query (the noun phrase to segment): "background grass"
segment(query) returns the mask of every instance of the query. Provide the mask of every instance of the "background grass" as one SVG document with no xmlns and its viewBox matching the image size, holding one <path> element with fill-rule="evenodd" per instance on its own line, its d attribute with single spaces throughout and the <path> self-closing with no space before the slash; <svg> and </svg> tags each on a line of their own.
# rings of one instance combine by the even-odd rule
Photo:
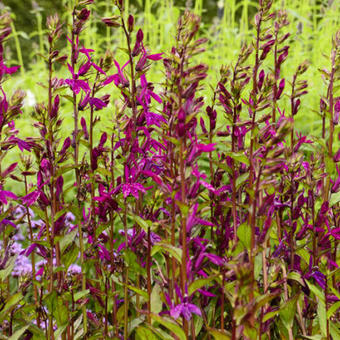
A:
<svg viewBox="0 0 340 340">
<path fill-rule="evenodd" d="M 168 52 L 175 42 L 174 32 L 177 20 L 182 11 L 188 7 L 202 18 L 203 23 L 199 35 L 209 38 L 205 53 L 201 55 L 199 62 L 209 65 L 208 83 L 215 88 L 221 65 L 233 65 L 242 44 L 251 42 L 253 33 L 252 26 L 253 16 L 258 6 L 256 1 L 244 0 L 240 1 L 234 0 L 208 1 L 198 0 L 193 1 L 153 0 L 126 0 L 126 5 L 137 20 L 136 25 L 143 28 L 146 44 L 153 53 Z M 320 94 L 325 94 L 325 88 L 321 74 L 318 70 L 328 66 L 329 61 L 323 55 L 329 56 L 333 35 L 340 26 L 340 1 L 290 0 L 276 0 L 274 5 L 276 9 L 286 8 L 290 25 L 285 30 L 291 32 L 289 56 L 284 64 L 282 75 L 287 80 L 286 87 L 298 65 L 306 59 L 312 64 L 305 76 L 309 83 L 308 94 L 302 98 L 302 108 L 296 118 L 296 128 L 305 134 L 319 135 L 321 130 L 321 119 L 318 112 Z M 72 1 L 57 2 L 39 1 L 40 5 L 31 6 L 29 1 L 8 1 L 4 2 L 14 11 L 14 36 L 8 43 L 6 59 L 12 64 L 21 64 L 21 72 L 4 85 L 9 89 L 23 88 L 27 93 L 26 106 L 21 120 L 16 124 L 23 136 L 33 135 L 30 117 L 34 103 L 46 100 L 48 92 L 37 83 L 46 83 L 47 79 L 46 65 L 38 53 L 46 54 L 46 42 L 44 36 L 45 16 L 59 9 L 66 17 L 68 6 L 72 7 Z M 101 18 L 114 14 L 114 5 L 107 1 L 95 1 L 93 7 L 93 17 L 81 43 L 96 50 L 97 55 L 108 50 L 113 51 L 115 59 L 125 63 L 126 58 L 123 53 L 117 46 L 124 44 L 121 30 L 112 31 L 101 23 Z M 70 134 L 73 124 L 71 105 L 64 101 L 63 106 L 64 127 L 62 131 L 66 135 Z M 157 83 L 162 82 L 163 63 L 158 63 L 153 68 L 150 81 Z M 111 104 L 101 112 L 101 120 L 108 125 L 114 113 Z M 119 92 L 111 86 L 111 103 L 119 98 Z M 67 77 L 66 68 L 62 68 L 56 75 L 61 78 Z M 60 45 L 61 49 L 69 49 L 64 35 Z M 202 95 L 210 97 L 211 89 L 206 85 Z M 25 21 L 28 14 L 35 19 L 29 25 Z M 26 17 L 22 17 L 22 9 L 26 5 Z M 223 117 L 219 114 L 219 123 L 223 125 Z M 282 109 L 288 110 L 289 106 L 287 101 Z M 64 27 L 66 35 L 68 28 L 66 21 Z"/>
</svg>

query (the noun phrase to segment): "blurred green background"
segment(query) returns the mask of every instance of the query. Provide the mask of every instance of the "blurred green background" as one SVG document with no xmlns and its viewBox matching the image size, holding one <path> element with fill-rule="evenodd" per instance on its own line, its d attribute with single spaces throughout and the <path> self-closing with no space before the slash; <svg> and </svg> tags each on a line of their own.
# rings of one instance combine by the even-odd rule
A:
<svg viewBox="0 0 340 340">
<path fill-rule="evenodd" d="M 207 83 L 201 94 L 207 98 L 208 105 L 211 95 L 211 86 L 215 87 L 219 77 L 219 70 L 222 65 L 233 65 L 243 42 L 250 43 L 254 35 L 252 22 L 258 6 L 258 0 L 124 0 L 129 12 L 135 15 L 136 28 L 143 27 L 145 44 L 153 53 L 168 52 L 175 43 L 175 34 L 177 19 L 186 7 L 203 18 L 199 37 L 207 37 L 206 51 L 198 56 L 193 62 L 206 63 L 209 67 Z M 286 10 L 290 24 L 283 31 L 292 33 L 288 43 L 290 47 L 288 59 L 284 64 L 281 76 L 286 78 L 286 92 L 290 91 L 290 80 L 299 64 L 308 59 L 311 65 L 304 78 L 309 80 L 309 94 L 302 99 L 301 109 L 296 119 L 298 129 L 303 133 L 319 134 L 321 128 L 319 110 L 320 96 L 325 95 L 326 87 L 318 69 L 329 68 L 330 62 L 329 57 L 333 36 L 340 27 L 340 0 L 274 0 L 273 10 Z M 69 34 L 70 11 L 74 0 L 4 0 L 0 5 L 10 8 L 14 20 L 12 37 L 6 45 L 6 60 L 9 65 L 21 65 L 20 74 L 13 77 L 5 84 L 9 88 L 23 88 L 27 93 L 27 103 L 23 117 L 23 133 L 27 135 L 31 134 L 31 128 L 27 128 L 27 120 L 34 103 L 46 100 L 47 95 L 37 83 L 46 83 L 47 76 L 45 63 L 39 55 L 46 54 L 47 48 L 45 30 L 46 16 L 58 12 L 64 25 L 64 33 Z M 118 61 L 125 63 L 126 55 L 118 48 L 126 46 L 122 30 L 108 28 L 101 22 L 101 18 L 111 16 L 116 11 L 113 0 L 95 0 L 91 6 L 92 10 L 91 19 L 81 37 L 83 46 L 93 48 L 96 52 L 95 56 L 99 58 L 107 49 L 111 50 Z M 159 83 L 163 78 L 162 62 L 154 63 L 147 80 Z M 64 107 L 66 126 L 71 128 L 72 119 L 68 113 L 68 102 Z M 112 106 L 101 112 L 104 121 L 112 118 Z M 66 37 L 61 38 L 61 48 L 65 47 L 62 53 L 69 54 Z M 289 113 L 290 106 L 286 96 L 280 106 Z M 270 71 L 272 64 L 271 59 L 262 65 L 266 72 Z M 110 90 L 113 98 L 118 99 L 120 94 L 113 86 Z M 58 72 L 58 77 L 68 77 L 66 67 Z M 221 124 L 223 124 L 223 114 L 221 114 Z"/>
<path fill-rule="evenodd" d="M 38 47 L 39 43 L 38 32 L 40 26 L 44 27 L 47 16 L 56 13 L 63 17 L 66 16 L 67 7 L 72 5 L 72 0 L 4 0 L 3 3 L 5 6 L 9 7 L 15 21 L 15 28 L 18 33 L 21 47 L 25 51 L 30 53 L 23 53 L 23 61 L 26 66 L 29 62 L 30 58 L 34 52 L 34 47 Z M 204 0 L 200 1 L 202 8 L 202 21 L 207 25 L 211 25 L 216 18 L 223 16 L 223 10 L 224 0 Z M 131 11 L 135 13 L 143 13 L 146 6 L 151 5 L 151 11 L 156 13 L 161 3 L 167 0 L 130 0 L 129 3 Z M 171 2 L 179 9 L 190 8 L 197 6 L 197 0 L 175 0 Z M 239 6 L 236 12 L 237 21 L 242 15 L 242 6 Z M 94 1 L 98 4 L 106 2 L 108 8 L 113 2 L 113 0 L 105 1 Z M 249 16 L 253 16 L 257 10 L 253 5 L 250 9 Z M 235 0 L 236 5 L 241 4 L 245 0 Z M 12 41 L 11 48 L 13 50 L 14 43 Z M 103 31 L 103 26 L 98 29 Z"/>
</svg>

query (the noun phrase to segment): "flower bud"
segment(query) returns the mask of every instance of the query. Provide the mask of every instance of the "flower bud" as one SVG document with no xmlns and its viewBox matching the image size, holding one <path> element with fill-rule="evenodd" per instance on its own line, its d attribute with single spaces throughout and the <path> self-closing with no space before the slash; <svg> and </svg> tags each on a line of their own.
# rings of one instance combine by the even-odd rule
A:
<svg viewBox="0 0 340 340">
<path fill-rule="evenodd" d="M 79 20 L 84 21 L 85 21 L 89 18 L 90 14 L 90 11 L 85 8 L 83 8 L 78 14 L 77 16 Z"/>
<path fill-rule="evenodd" d="M 141 43 L 143 41 L 144 35 L 142 30 L 140 28 L 137 33 L 136 39 L 136 43 Z"/>
<path fill-rule="evenodd" d="M 131 15 L 129 15 L 128 20 L 128 31 L 131 33 L 133 31 L 134 25 L 134 17 Z"/>
<path fill-rule="evenodd" d="M 200 119 L 200 125 L 204 134 L 208 133 L 207 132 L 207 130 L 205 124 L 205 123 L 202 117 Z"/>
<path fill-rule="evenodd" d="M 258 89 L 261 90 L 264 80 L 265 76 L 265 74 L 264 70 L 261 70 L 260 74 L 259 74 Z"/>
<path fill-rule="evenodd" d="M 86 122 L 84 117 L 81 117 L 81 123 L 82 129 L 84 136 L 84 137 L 87 141 L 89 138 L 89 134 L 87 129 Z"/>
<path fill-rule="evenodd" d="M 59 109 L 60 101 L 59 95 L 57 95 L 54 100 L 54 102 L 51 109 L 50 115 L 50 119 L 52 119 L 56 117 Z"/>
<path fill-rule="evenodd" d="M 293 116 L 297 114 L 299 107 L 301 102 L 300 99 L 297 99 L 293 104 L 293 110 L 292 114 Z"/>
<path fill-rule="evenodd" d="M 102 22 L 108 26 L 109 27 L 120 27 L 121 25 L 118 21 L 119 17 L 117 16 L 112 17 L 102 18 Z"/>
<path fill-rule="evenodd" d="M 60 151 L 60 156 L 63 156 L 66 152 L 68 148 L 69 148 L 71 144 L 71 140 L 70 137 L 67 137 L 64 141 L 62 148 Z"/>
<path fill-rule="evenodd" d="M 320 112 L 324 112 L 327 108 L 327 105 L 325 101 L 321 98 L 320 101 Z"/>
<path fill-rule="evenodd" d="M 179 113 L 178 111 L 178 122 L 181 123 L 185 123 L 185 117 L 186 119 L 185 114 L 185 113 L 183 109 L 180 109 Z"/>
<path fill-rule="evenodd" d="M 282 80 L 281 78 L 281 82 L 280 80 L 278 91 L 276 96 L 276 100 L 280 99 L 280 98 L 285 86 L 285 79 L 283 78 Z"/>
<path fill-rule="evenodd" d="M 184 136 L 186 131 L 185 124 L 180 122 L 177 126 L 177 132 L 179 137 L 183 137 Z"/>
</svg>

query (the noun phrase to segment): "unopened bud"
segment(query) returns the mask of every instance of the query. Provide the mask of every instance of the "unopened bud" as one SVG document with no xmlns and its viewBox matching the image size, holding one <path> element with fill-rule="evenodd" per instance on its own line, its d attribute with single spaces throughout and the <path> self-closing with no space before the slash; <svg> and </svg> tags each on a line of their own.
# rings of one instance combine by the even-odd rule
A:
<svg viewBox="0 0 340 340">
<path fill-rule="evenodd" d="M 184 136 L 186 131 L 185 125 L 184 123 L 180 123 L 177 125 L 177 129 L 178 135 L 179 137 L 183 137 Z"/>
<path fill-rule="evenodd" d="M 143 41 L 144 35 L 142 30 L 140 28 L 137 33 L 136 39 L 136 43 L 141 43 Z"/>
<path fill-rule="evenodd" d="M 120 27 L 121 25 L 118 21 L 119 17 L 117 16 L 113 16 L 115 17 L 110 17 L 102 18 L 102 22 L 108 26 L 111 27 Z"/>
<path fill-rule="evenodd" d="M 265 74 L 264 70 L 261 70 L 260 74 L 259 75 L 258 87 L 260 91 L 261 89 L 264 81 L 265 75 Z"/>
<path fill-rule="evenodd" d="M 56 117 L 59 109 L 60 99 L 58 94 L 55 98 L 53 105 L 51 109 L 50 115 L 50 119 L 52 119 Z"/>
<path fill-rule="evenodd" d="M 277 100 L 280 99 L 280 98 L 285 86 L 285 79 L 283 79 L 285 78 L 281 79 L 276 97 Z"/>
<path fill-rule="evenodd" d="M 324 112 L 327 108 L 327 105 L 325 101 L 321 98 L 320 101 L 320 112 Z"/>
<path fill-rule="evenodd" d="M 131 15 L 129 15 L 128 20 L 128 31 L 131 33 L 133 31 L 134 25 L 134 17 Z"/>
<path fill-rule="evenodd" d="M 297 99 L 296 102 L 293 103 L 293 110 L 292 114 L 293 116 L 297 114 L 299 107 L 301 102 L 300 99 Z"/>
<path fill-rule="evenodd" d="M 85 21 L 89 18 L 90 14 L 90 11 L 85 8 L 83 8 L 78 14 L 77 16 L 79 20 L 84 21 Z"/>
</svg>

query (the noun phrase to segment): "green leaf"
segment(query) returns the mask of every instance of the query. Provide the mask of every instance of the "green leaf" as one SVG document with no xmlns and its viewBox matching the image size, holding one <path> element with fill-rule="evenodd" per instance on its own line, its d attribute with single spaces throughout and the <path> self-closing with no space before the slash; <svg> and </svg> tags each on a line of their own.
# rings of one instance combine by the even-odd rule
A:
<svg viewBox="0 0 340 340">
<path fill-rule="evenodd" d="M 187 216 L 189 212 L 189 206 L 180 201 L 176 200 L 175 201 L 175 202 L 178 206 L 181 212 L 184 216 Z"/>
<path fill-rule="evenodd" d="M 249 173 L 245 172 L 247 173 L 245 173 L 237 177 L 236 182 L 236 189 L 238 189 L 240 185 L 244 183 L 248 178 L 249 177 Z"/>
<path fill-rule="evenodd" d="M 214 275 L 206 278 L 198 279 L 193 282 L 189 285 L 188 292 L 189 297 L 191 295 L 197 290 L 208 284 L 215 279 L 217 275 Z"/>
<path fill-rule="evenodd" d="M 249 160 L 243 153 L 231 152 L 226 152 L 226 155 L 237 161 L 245 164 L 249 166 Z"/>
<path fill-rule="evenodd" d="M 322 340 L 323 338 L 323 336 L 321 335 L 307 336 L 299 335 L 299 337 L 303 339 L 314 340 Z"/>
<path fill-rule="evenodd" d="M 145 300 L 149 300 L 149 298 L 147 292 L 144 291 L 138 288 L 134 287 L 130 285 L 127 285 L 127 287 L 131 290 L 135 292 L 139 295 L 145 298 Z"/>
<path fill-rule="evenodd" d="M 143 228 L 143 230 L 147 232 L 149 227 L 151 227 L 152 223 L 151 221 L 142 219 L 141 217 L 137 215 L 134 215 L 132 216 L 136 223 L 142 228 Z"/>
<path fill-rule="evenodd" d="M 152 290 L 151 295 L 151 312 L 155 314 L 161 313 L 162 308 L 161 292 L 162 293 L 160 286 L 157 284 L 156 283 Z"/>
<path fill-rule="evenodd" d="M 11 273 L 12 272 L 15 265 L 15 260 L 16 262 L 17 255 L 12 257 L 9 260 L 6 268 L 2 270 L 0 270 L 0 281 L 4 281 Z"/>
<path fill-rule="evenodd" d="M 327 323 L 326 308 L 325 304 L 320 300 L 318 302 L 317 312 L 319 323 L 320 329 L 323 336 L 326 337 L 327 335 Z"/>
<path fill-rule="evenodd" d="M 331 205 L 329 206 L 332 206 L 336 204 L 340 201 L 340 190 L 339 192 L 333 193 L 332 194 L 330 198 L 329 204 Z"/>
<path fill-rule="evenodd" d="M 225 171 L 231 175 L 232 173 L 232 171 L 230 167 L 224 163 L 215 161 L 214 159 L 213 162 L 218 168 L 219 168 Z"/>
<path fill-rule="evenodd" d="M 267 293 L 263 295 L 258 295 L 260 296 L 256 298 L 255 310 L 259 310 L 258 309 L 266 304 L 272 300 L 279 295 L 276 293 Z"/>
<path fill-rule="evenodd" d="M 8 340 L 19 340 L 20 338 L 29 327 L 29 325 L 28 325 L 16 331 L 12 334 L 13 335 L 9 337 Z"/>
<path fill-rule="evenodd" d="M 77 168 L 77 166 L 73 165 L 66 165 L 61 167 L 60 167 L 56 173 L 55 176 L 56 178 L 65 173 L 69 171 L 73 170 Z"/>
<path fill-rule="evenodd" d="M 339 290 L 338 292 L 335 288 L 334 290 L 334 287 L 330 287 L 330 289 L 335 296 L 337 296 L 338 299 L 340 299 L 340 295 Z"/>
<path fill-rule="evenodd" d="M 258 280 L 262 270 L 262 262 L 263 262 L 262 258 L 262 254 L 260 252 L 259 254 L 255 256 L 254 265 L 254 276 L 256 280 Z"/>
<path fill-rule="evenodd" d="M 2 310 L 0 314 L 0 321 L 4 320 L 8 315 L 10 309 L 17 305 L 19 302 L 23 297 L 21 293 L 17 293 L 15 294 L 9 298 L 5 306 Z"/>
<path fill-rule="evenodd" d="M 180 144 L 179 140 L 173 137 L 168 136 L 164 135 L 163 134 L 163 138 L 164 138 L 169 141 L 175 145 L 179 146 Z"/>
<path fill-rule="evenodd" d="M 66 324 L 62 326 L 58 326 L 58 329 L 54 332 L 54 336 L 56 340 L 62 339 L 61 338 L 61 336 L 63 332 L 64 332 L 67 327 L 67 324 Z"/>
<path fill-rule="evenodd" d="M 158 340 L 159 338 L 149 329 L 145 327 L 141 326 L 137 328 L 136 333 L 136 340 Z"/>
<path fill-rule="evenodd" d="M 43 220 L 45 219 L 45 215 L 44 211 L 40 209 L 40 208 L 35 205 L 33 205 L 29 208 L 32 209 L 35 214 L 38 217 Z"/>
<path fill-rule="evenodd" d="M 327 318 L 330 319 L 336 311 L 340 309 L 340 301 L 335 302 L 333 305 L 331 305 L 327 311 Z"/>
<path fill-rule="evenodd" d="M 56 303 L 56 307 L 54 310 L 54 315 L 55 315 L 58 327 L 59 328 L 67 324 L 68 320 L 68 309 L 65 304 L 62 298 L 62 296 L 58 296 L 56 300 L 57 304 Z"/>
<path fill-rule="evenodd" d="M 328 174 L 332 174 L 335 170 L 335 164 L 333 158 L 330 157 L 326 155 L 325 158 L 325 162 L 326 170 Z"/>
<path fill-rule="evenodd" d="M 330 333 L 333 339 L 340 339 L 340 327 L 339 323 L 336 324 L 332 322 L 330 322 Z"/>
<path fill-rule="evenodd" d="M 237 235 L 240 241 L 242 242 L 246 249 L 250 249 L 251 243 L 251 229 L 247 222 L 245 222 L 238 227 L 237 231 Z"/>
<path fill-rule="evenodd" d="M 295 295 L 294 297 L 290 299 L 281 307 L 279 312 L 280 316 L 281 319 L 284 325 L 287 329 L 291 329 L 292 328 L 295 315 L 296 311 L 298 295 Z"/>
<path fill-rule="evenodd" d="M 50 314 L 51 313 L 53 316 L 57 305 L 57 295 L 56 291 L 53 291 L 45 295 L 43 299 Z"/>
<path fill-rule="evenodd" d="M 67 268 L 76 261 L 79 254 L 79 250 L 78 247 L 74 246 L 75 247 L 72 247 L 70 251 L 62 255 L 62 264 L 63 262 L 66 268 Z"/>
<path fill-rule="evenodd" d="M 157 339 L 168 340 L 173 340 L 173 337 L 167 333 L 162 329 L 159 327 L 156 328 L 151 325 L 147 325 L 148 329 L 149 329 L 155 333 L 158 337 Z"/>
<path fill-rule="evenodd" d="M 77 228 L 68 233 L 62 237 L 59 244 L 60 246 L 61 253 L 65 252 L 64 251 L 69 245 L 76 237 L 78 230 Z"/>
<path fill-rule="evenodd" d="M 33 340 L 38 340 L 43 339 L 45 338 L 45 334 L 43 330 L 37 327 L 36 325 L 32 324 L 31 324 L 29 328 L 30 332 L 31 331 L 33 335 Z"/>
<path fill-rule="evenodd" d="M 318 299 L 324 303 L 325 303 L 325 300 L 323 292 L 322 292 L 314 285 L 307 281 L 306 281 L 309 288 L 315 295 L 316 297 L 317 295 Z"/>
<path fill-rule="evenodd" d="M 276 316 L 279 312 L 279 310 L 275 310 L 277 311 L 273 311 L 266 313 L 264 317 L 263 318 L 263 322 L 265 322 L 270 319 Z"/>
<path fill-rule="evenodd" d="M 288 273 L 287 278 L 287 279 L 291 279 L 296 281 L 300 283 L 302 286 L 306 286 L 305 285 L 301 277 L 301 275 L 297 272 L 291 271 L 293 272 Z"/>
<path fill-rule="evenodd" d="M 129 322 L 128 326 L 129 334 L 130 334 L 141 324 L 142 324 L 145 318 L 142 316 L 138 317 L 133 318 L 131 322 Z"/>
<path fill-rule="evenodd" d="M 231 338 L 230 333 L 229 335 L 226 331 L 222 332 L 221 330 L 213 329 L 209 329 L 209 334 L 213 335 L 215 340 L 230 340 Z"/>
<path fill-rule="evenodd" d="M 137 257 L 135 253 L 133 253 L 129 248 L 127 249 L 126 250 L 124 256 L 125 261 L 128 267 L 134 272 L 143 275 L 145 274 L 145 268 L 142 267 L 137 260 Z"/>
<path fill-rule="evenodd" d="M 169 318 L 165 317 L 163 317 L 153 314 L 151 314 L 151 318 L 159 323 L 168 329 L 175 334 L 181 340 L 186 340 L 186 337 L 184 332 L 182 328 L 176 323 Z"/>
<path fill-rule="evenodd" d="M 99 167 L 95 170 L 104 176 L 111 177 L 111 172 L 108 170 L 102 167 Z"/>
<path fill-rule="evenodd" d="M 82 298 L 88 294 L 89 294 L 90 290 L 88 289 L 86 290 L 85 290 L 78 292 L 75 294 L 74 295 L 74 301 L 76 301 Z"/>
<path fill-rule="evenodd" d="M 182 255 L 182 249 L 176 247 L 170 244 L 166 243 L 158 242 L 160 243 L 156 243 L 152 248 L 151 252 L 151 256 L 155 255 L 156 253 L 160 251 L 164 251 L 168 253 L 174 257 L 179 263 L 181 263 Z"/>
<path fill-rule="evenodd" d="M 203 326 L 204 321 L 202 317 L 194 314 L 193 317 L 195 330 L 195 334 L 198 335 L 200 332 Z"/>
</svg>

